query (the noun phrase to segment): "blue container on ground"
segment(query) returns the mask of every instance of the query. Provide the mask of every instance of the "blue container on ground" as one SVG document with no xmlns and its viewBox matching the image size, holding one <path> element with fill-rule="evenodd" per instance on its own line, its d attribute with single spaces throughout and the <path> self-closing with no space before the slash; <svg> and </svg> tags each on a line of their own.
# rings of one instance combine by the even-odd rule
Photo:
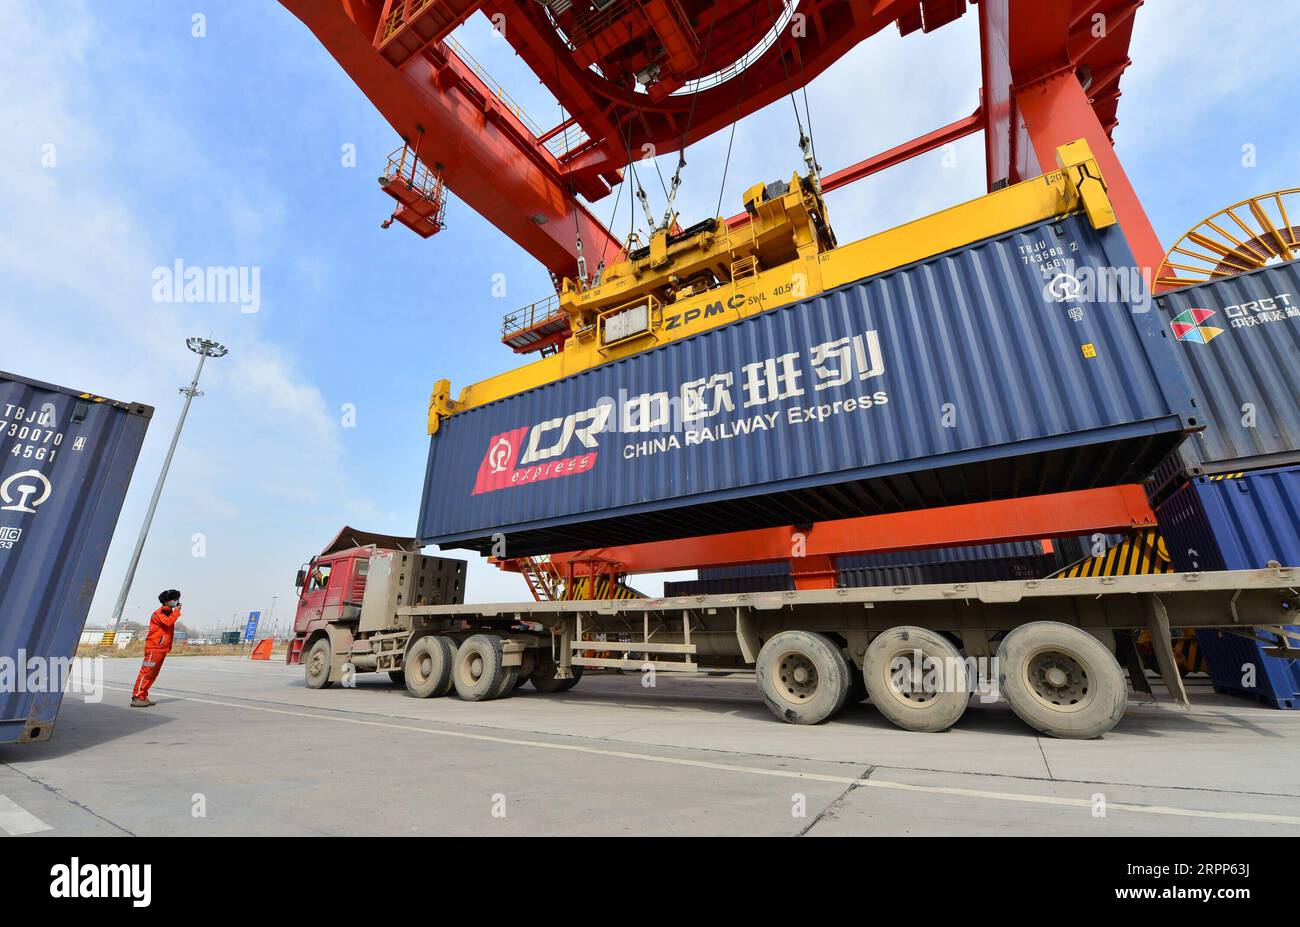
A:
<svg viewBox="0 0 1300 927">
<path fill-rule="evenodd" d="M 1300 567 L 1300 467 L 1285 467 L 1225 476 L 1199 476 L 1185 484 L 1156 509 L 1157 521 L 1177 570 L 1198 571 L 1259 569 L 1274 561 L 1284 566 Z M 1245 695 L 1279 708 L 1300 708 L 1300 661 L 1267 656 L 1259 642 L 1210 629 L 1196 632 L 1216 691 Z M 1247 685 L 1247 674 L 1253 665 L 1254 685 Z"/>
</svg>

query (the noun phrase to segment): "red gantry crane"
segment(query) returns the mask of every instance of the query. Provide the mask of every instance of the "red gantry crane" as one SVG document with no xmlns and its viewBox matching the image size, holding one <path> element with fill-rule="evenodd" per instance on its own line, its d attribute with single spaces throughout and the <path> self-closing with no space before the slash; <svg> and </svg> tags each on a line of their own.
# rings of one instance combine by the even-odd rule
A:
<svg viewBox="0 0 1300 927">
<path fill-rule="evenodd" d="M 1104 176 L 1106 191 L 1139 266 L 1154 274 L 1165 254 L 1111 144 L 1137 0 L 568 0 L 280 0 L 318 39 L 406 142 L 392 154 L 380 185 L 399 202 L 391 218 L 427 237 L 441 230 L 448 189 L 538 260 L 556 278 L 586 279 L 589 267 L 620 259 L 625 245 L 587 207 L 609 195 L 629 164 L 647 153 L 676 153 L 800 88 L 864 40 L 892 26 L 902 35 L 937 30 L 968 14 L 978 17 L 982 83 L 971 115 L 820 177 L 821 192 L 829 192 L 961 138 L 983 133 L 988 191 L 1037 176 L 1053 166 L 1056 148 L 1077 139 L 1086 139 Z M 794 527 L 608 550 L 557 554 L 548 561 L 502 563 L 524 574 L 537 597 L 554 597 L 558 581 L 573 586 L 578 578 L 786 558 L 795 529 L 808 539 L 808 555 L 793 567 L 800 589 L 834 585 L 834 557 L 848 552 L 974 543 L 1139 527 L 1155 523 L 1140 489 L 1126 487 Z M 483 13 L 559 103 L 560 122 L 539 126 L 453 38 L 452 32 L 477 11 Z M 550 299 L 511 315 L 502 340 L 518 353 L 562 350 L 571 330 Z M 816 165 L 800 124 L 800 143 L 814 170 Z M 745 212 L 726 221 L 732 228 L 751 218 Z"/>
</svg>

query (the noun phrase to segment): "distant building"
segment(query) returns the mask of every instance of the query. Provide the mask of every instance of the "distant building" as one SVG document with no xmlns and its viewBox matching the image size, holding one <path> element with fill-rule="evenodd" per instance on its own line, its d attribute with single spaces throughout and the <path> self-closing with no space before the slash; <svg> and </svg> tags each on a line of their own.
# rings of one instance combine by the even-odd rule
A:
<svg viewBox="0 0 1300 927">
<path fill-rule="evenodd" d="M 119 649 L 124 649 L 136 638 L 137 632 L 132 629 L 124 629 L 113 632 L 104 629 L 88 628 L 82 631 L 79 642 L 80 645 L 97 647 L 114 646 Z"/>
</svg>

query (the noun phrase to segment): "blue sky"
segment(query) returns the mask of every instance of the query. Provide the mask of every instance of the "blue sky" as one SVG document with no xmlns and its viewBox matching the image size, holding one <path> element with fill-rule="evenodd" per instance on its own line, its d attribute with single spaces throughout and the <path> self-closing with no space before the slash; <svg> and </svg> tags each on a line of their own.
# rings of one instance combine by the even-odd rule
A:
<svg viewBox="0 0 1300 927">
<path fill-rule="evenodd" d="M 92 622 L 107 619 L 193 366 L 184 337 L 210 334 L 232 350 L 206 370 L 131 597 L 127 617 L 143 618 L 161 587 L 184 589 L 190 623 L 229 627 L 237 613 L 274 606 L 282 624 L 292 611 L 294 570 L 344 524 L 402 535 L 414 530 L 427 444 L 424 423 L 430 386 L 444 375 L 458 388 L 518 362 L 496 341 L 502 314 L 549 292 L 545 271 L 489 224 L 453 200 L 447 230 L 427 242 L 399 227 L 378 229 L 392 205 L 373 181 L 397 141 L 391 129 L 301 24 L 273 0 L 208 5 L 204 37 L 191 35 L 195 5 L 161 2 L 3 2 L 0 12 L 0 368 L 158 408 L 91 613 Z M 1257 0 L 1229 17 L 1211 0 L 1151 0 L 1139 11 L 1116 135 L 1117 149 L 1166 246 L 1202 217 L 1241 198 L 1300 183 L 1300 136 L 1290 89 L 1300 4 Z M 974 12 L 931 35 L 899 39 L 892 29 L 866 42 L 813 83 L 809 91 L 819 157 L 828 172 L 973 111 L 977 103 L 978 51 Z M 831 195 L 832 220 L 843 242 L 981 194 L 983 149 L 978 135 L 957 144 L 952 165 L 933 154 Z M 801 165 L 788 100 L 740 123 L 723 198 L 723 215 L 738 212 L 740 191 L 757 181 L 785 177 Z M 152 298 L 154 267 L 184 264 L 258 267 L 261 305 L 250 314 L 231 304 L 159 303 Z M 544 126 L 557 119 L 556 105 L 482 18 L 474 18 L 457 36 Z M 711 215 L 718 196 L 725 132 L 691 149 L 678 202 L 685 222 Z M 471 600 L 525 598 L 521 580 L 473 563 Z M 506 298 L 492 296 L 493 274 L 505 274 Z M 1241 164 L 1245 144 L 1255 145 L 1255 167 Z M 342 164 L 347 145 L 355 146 L 356 167 Z M 593 207 L 603 219 L 613 203 L 608 198 Z M 657 593 L 658 578 L 637 585 Z"/>
</svg>

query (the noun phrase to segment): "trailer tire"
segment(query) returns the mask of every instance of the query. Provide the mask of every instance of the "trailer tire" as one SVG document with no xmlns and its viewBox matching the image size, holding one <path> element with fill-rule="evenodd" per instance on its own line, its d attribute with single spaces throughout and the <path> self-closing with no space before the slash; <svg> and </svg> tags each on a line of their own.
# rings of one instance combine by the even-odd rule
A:
<svg viewBox="0 0 1300 927">
<path fill-rule="evenodd" d="M 835 712 L 837 714 L 845 708 L 853 698 L 855 670 L 854 665 L 845 652 L 841 649 L 831 640 L 832 645 L 843 663 L 845 675 L 847 682 L 840 703 Z"/>
<path fill-rule="evenodd" d="M 558 668 L 557 663 L 548 654 L 537 658 L 535 667 L 530 675 L 529 680 L 537 691 L 546 694 L 556 694 L 569 691 L 581 680 L 583 673 L 583 667 L 577 665 L 571 666 L 573 676 L 568 679 L 558 679 L 554 676 Z"/>
<path fill-rule="evenodd" d="M 406 692 L 414 698 L 444 697 L 452 687 L 452 668 L 455 657 L 454 645 L 449 639 L 436 635 L 426 634 L 411 643 L 404 658 Z"/>
<path fill-rule="evenodd" d="M 465 639 L 457 649 L 452 676 L 455 689 L 460 698 L 467 701 L 483 701 L 497 698 L 509 690 L 514 681 L 510 670 L 515 669 L 503 666 L 504 646 L 500 637 L 484 634 L 475 634 Z"/>
<path fill-rule="evenodd" d="M 513 685 L 512 690 L 516 690 L 524 686 L 529 680 L 537 664 L 534 649 L 527 649 L 522 655 L 521 662 Z"/>
<path fill-rule="evenodd" d="M 889 721 L 906 730 L 930 733 L 945 731 L 956 723 L 964 713 L 970 701 L 971 686 L 965 662 L 956 647 L 942 634 L 915 626 L 900 626 L 882 632 L 873 639 L 864 656 L 864 680 L 871 702 Z M 929 683 L 916 692 L 909 683 L 898 685 L 902 678 L 900 659 L 914 666 L 918 651 L 921 659 L 922 682 Z M 934 670 L 936 663 L 940 669 L 935 681 Z"/>
<path fill-rule="evenodd" d="M 998 649 L 1000 690 L 1017 716 L 1032 728 L 1056 738 L 1085 739 L 1098 737 L 1112 729 L 1122 716 L 1127 702 L 1127 685 L 1119 664 L 1103 643 L 1079 628 L 1056 622 L 1041 621 L 1020 626 L 1007 634 Z"/>
<path fill-rule="evenodd" d="M 868 700 L 869 694 L 865 682 L 864 669 L 859 668 L 849 659 L 850 689 L 846 701 L 846 705 L 855 705 Z"/>
<path fill-rule="evenodd" d="M 311 689 L 323 689 L 332 686 L 329 676 L 332 662 L 332 649 L 328 637 L 322 636 L 309 648 L 303 661 L 306 685 Z"/>
<path fill-rule="evenodd" d="M 759 691 L 767 707 L 780 719 L 795 724 L 815 724 L 827 720 L 844 704 L 850 685 L 848 664 L 839 647 L 824 635 L 801 631 L 785 631 L 773 636 L 763 646 L 756 661 L 756 674 Z"/>
</svg>

